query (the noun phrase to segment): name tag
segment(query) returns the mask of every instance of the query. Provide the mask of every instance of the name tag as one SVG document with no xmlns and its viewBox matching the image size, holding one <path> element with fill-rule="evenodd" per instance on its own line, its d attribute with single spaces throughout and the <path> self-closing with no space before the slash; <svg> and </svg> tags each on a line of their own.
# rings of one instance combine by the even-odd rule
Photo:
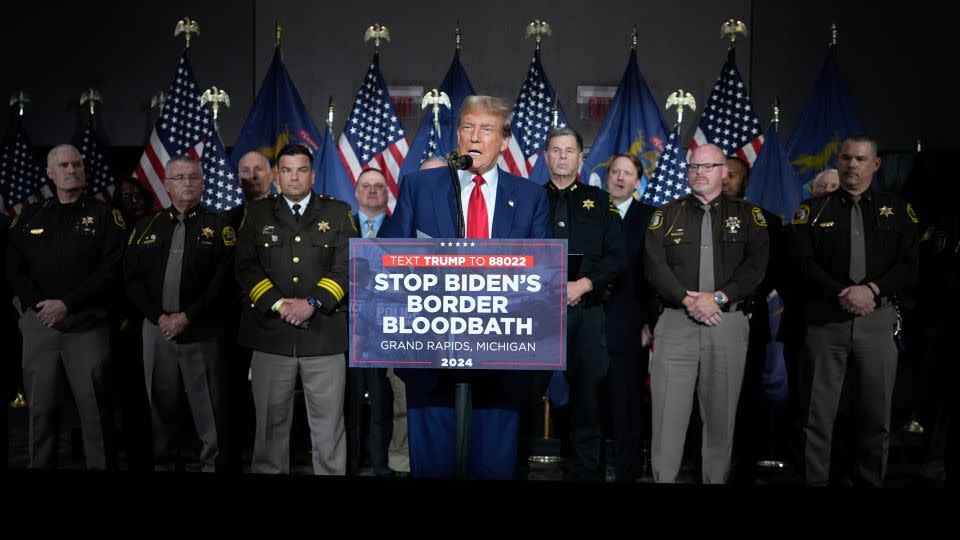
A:
<svg viewBox="0 0 960 540">
<path fill-rule="evenodd" d="M 823 222 L 819 223 L 819 226 L 822 228 L 826 228 L 834 226 L 834 222 L 832 221 L 828 221 L 830 222 Z"/>
<path fill-rule="evenodd" d="M 43 228 L 39 228 L 37 229 L 31 229 L 29 234 L 38 235 L 45 233 Z"/>
</svg>

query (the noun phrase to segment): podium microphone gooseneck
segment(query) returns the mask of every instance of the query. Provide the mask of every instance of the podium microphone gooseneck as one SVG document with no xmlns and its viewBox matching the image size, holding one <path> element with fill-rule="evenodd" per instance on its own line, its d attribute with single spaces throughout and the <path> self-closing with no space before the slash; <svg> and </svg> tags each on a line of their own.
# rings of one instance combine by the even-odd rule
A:
<svg viewBox="0 0 960 540">
<path fill-rule="evenodd" d="M 460 197 L 461 189 L 458 170 L 469 170 L 473 163 L 472 157 L 468 155 L 458 155 L 456 149 L 447 154 L 446 158 L 452 183 L 453 193 L 455 197 L 458 238 L 465 238 L 465 228 L 461 196 Z"/>
<path fill-rule="evenodd" d="M 472 398 L 471 385 L 465 377 L 456 377 L 454 388 L 454 402 L 455 424 L 454 445 L 455 449 L 454 462 L 454 477 L 458 479 L 465 479 L 469 478 L 472 425 Z M 461 195 L 461 189 L 458 170 L 469 170 L 473 163 L 472 157 L 468 155 L 460 155 L 454 150 L 447 154 L 447 162 L 452 184 L 456 207 L 458 238 L 466 238 Z"/>
</svg>

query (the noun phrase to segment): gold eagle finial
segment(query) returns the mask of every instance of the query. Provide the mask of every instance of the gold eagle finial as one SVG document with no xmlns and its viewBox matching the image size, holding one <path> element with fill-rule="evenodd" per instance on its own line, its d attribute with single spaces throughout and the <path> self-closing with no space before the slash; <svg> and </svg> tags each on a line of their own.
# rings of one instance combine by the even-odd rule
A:
<svg viewBox="0 0 960 540">
<path fill-rule="evenodd" d="M 432 106 L 433 110 L 433 122 L 436 135 L 438 139 L 441 137 L 439 121 L 439 110 L 441 105 L 449 109 L 453 107 L 447 94 L 435 88 L 425 94 L 422 100 L 422 110 Z"/>
<path fill-rule="evenodd" d="M 26 103 L 27 104 L 32 103 L 31 98 L 21 90 L 20 90 L 11 95 L 9 103 L 10 106 L 18 105 L 18 115 L 23 116 Z"/>
<path fill-rule="evenodd" d="M 197 21 L 188 18 L 184 18 L 176 23 L 174 34 L 175 38 L 178 34 L 184 33 L 186 37 L 186 47 L 189 48 L 191 38 L 191 34 L 195 34 L 199 35 L 200 31 Z"/>
<path fill-rule="evenodd" d="M 378 52 L 380 44 L 380 39 L 389 42 L 391 39 L 389 30 L 386 26 L 379 23 L 375 23 L 366 29 L 363 38 L 364 42 L 374 39 L 375 44 L 375 52 Z"/>
<path fill-rule="evenodd" d="M 90 88 L 80 95 L 80 104 L 89 103 L 89 109 L 91 115 L 95 114 L 95 107 L 96 103 L 102 103 L 103 99 L 100 92 L 93 88 Z"/>
<path fill-rule="evenodd" d="M 229 108 L 230 106 L 230 99 L 227 92 L 215 86 L 213 86 L 202 93 L 200 97 L 201 104 L 211 104 L 213 113 L 214 127 L 219 133 L 218 113 L 221 104 Z"/>
<path fill-rule="evenodd" d="M 696 111 L 696 101 L 692 94 L 685 92 L 682 88 L 671 94 L 667 97 L 665 108 L 669 110 L 672 107 L 676 107 L 678 116 L 677 124 L 682 124 L 683 108 L 688 108 L 692 111 Z"/>
<path fill-rule="evenodd" d="M 222 103 L 225 107 L 230 107 L 230 99 L 227 92 L 214 86 L 202 92 L 200 99 L 202 104 L 210 103 L 212 106 L 214 121 L 217 122 L 219 108 Z"/>
<path fill-rule="evenodd" d="M 728 35 L 731 41 L 731 45 L 735 45 L 736 37 L 737 34 L 741 34 L 745 37 L 747 37 L 747 28 L 743 21 L 732 19 L 729 19 L 721 25 L 721 39 Z"/>
<path fill-rule="evenodd" d="M 150 102 L 150 109 L 157 108 L 162 112 L 166 99 L 165 93 L 161 91 L 151 97 Z"/>
<path fill-rule="evenodd" d="M 534 36 L 536 41 L 536 49 L 540 50 L 540 44 L 544 35 L 548 36 L 552 35 L 552 28 L 548 22 L 535 19 L 527 25 L 525 33 L 525 39 Z"/>
</svg>

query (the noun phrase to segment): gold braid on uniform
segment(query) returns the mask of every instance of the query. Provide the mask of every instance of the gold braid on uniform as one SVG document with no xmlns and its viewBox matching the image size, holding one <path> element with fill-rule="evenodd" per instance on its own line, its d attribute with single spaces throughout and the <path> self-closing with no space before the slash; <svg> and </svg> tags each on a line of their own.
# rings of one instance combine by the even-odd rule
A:
<svg viewBox="0 0 960 540">
<path fill-rule="evenodd" d="M 268 290 L 274 287 L 271 281 L 267 277 L 255 285 L 251 290 L 249 294 L 252 303 L 256 304 L 260 297 Z"/>
</svg>

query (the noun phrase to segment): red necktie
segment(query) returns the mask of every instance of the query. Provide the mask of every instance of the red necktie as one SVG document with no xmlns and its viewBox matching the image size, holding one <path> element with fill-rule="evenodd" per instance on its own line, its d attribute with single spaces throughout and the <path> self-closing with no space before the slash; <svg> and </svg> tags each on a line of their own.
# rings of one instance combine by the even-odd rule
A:
<svg viewBox="0 0 960 540">
<path fill-rule="evenodd" d="M 468 209 L 467 215 L 468 219 L 466 235 L 467 238 L 489 238 L 489 230 L 487 209 L 484 197 L 480 188 L 485 182 L 481 176 L 477 175 L 473 180 L 475 184 L 469 198 Z"/>
</svg>

